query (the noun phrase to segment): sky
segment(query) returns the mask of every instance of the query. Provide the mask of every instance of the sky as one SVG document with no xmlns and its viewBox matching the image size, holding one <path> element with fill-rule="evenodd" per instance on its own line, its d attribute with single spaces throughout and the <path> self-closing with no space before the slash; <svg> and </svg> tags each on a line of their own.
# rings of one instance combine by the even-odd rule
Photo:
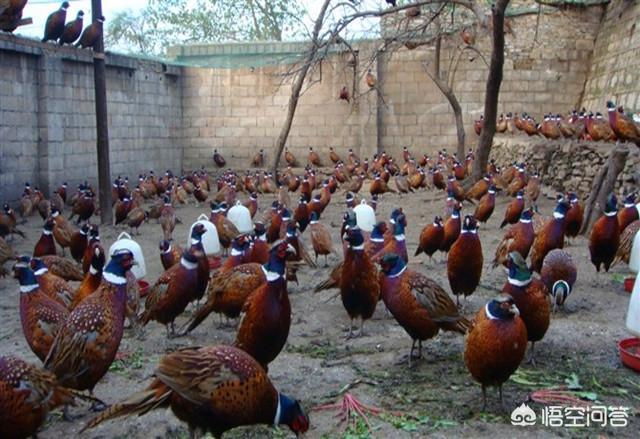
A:
<svg viewBox="0 0 640 439">
<path fill-rule="evenodd" d="M 43 34 L 44 25 L 49 14 L 59 8 L 63 0 L 29 0 L 23 12 L 23 17 L 31 17 L 34 24 L 20 27 L 14 33 L 18 35 L 22 35 L 37 38 L 41 38 Z M 108 25 L 109 17 L 120 11 L 141 9 L 146 6 L 148 0 L 102 0 L 103 14 Z M 68 0 L 70 4 L 67 14 L 67 21 L 74 19 L 79 10 L 83 10 L 85 14 L 84 21 L 85 26 L 91 22 L 91 0 Z M 320 9 L 322 2 L 319 0 L 299 0 L 306 8 L 309 12 L 309 16 L 305 20 L 307 28 L 312 29 L 313 19 L 310 17 L 316 17 Z M 362 3 L 369 9 L 378 9 L 385 3 L 380 0 L 363 0 Z M 372 24 L 366 24 L 368 30 Z M 357 28 L 355 30 L 357 34 Z"/>
</svg>

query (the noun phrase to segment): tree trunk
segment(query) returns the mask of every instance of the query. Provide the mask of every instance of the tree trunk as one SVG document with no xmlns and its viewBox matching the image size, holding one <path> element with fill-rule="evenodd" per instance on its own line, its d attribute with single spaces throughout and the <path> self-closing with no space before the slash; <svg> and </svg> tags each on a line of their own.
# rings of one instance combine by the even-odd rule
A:
<svg viewBox="0 0 640 439">
<path fill-rule="evenodd" d="M 624 169 L 629 151 L 628 147 L 624 145 L 617 145 L 611 152 L 607 160 L 595 179 L 592 187 L 591 192 L 585 205 L 585 211 L 582 226 L 580 233 L 583 234 L 589 233 L 594 223 L 602 214 L 608 195 L 614 191 L 616 181 L 619 175 Z"/>
<path fill-rule="evenodd" d="M 326 12 L 331 0 L 325 0 L 316 20 L 308 53 L 303 65 L 296 78 L 292 86 L 291 94 L 288 105 L 287 116 L 278 138 L 276 145 L 276 152 L 272 169 L 273 174 L 275 175 L 283 151 L 286 144 L 293 120 L 304 81 L 316 55 L 318 48 L 318 36 L 323 25 Z"/>
<path fill-rule="evenodd" d="M 487 82 L 485 95 L 484 118 L 485 122 L 480 136 L 478 140 L 472 174 L 470 178 L 465 182 L 465 186 L 470 186 L 484 176 L 488 162 L 496 127 L 497 111 L 499 93 L 503 74 L 504 54 L 504 15 L 506 8 L 509 4 L 509 0 L 497 0 L 496 4 L 492 7 L 493 23 L 493 43 L 492 54 Z"/>
<path fill-rule="evenodd" d="M 440 73 L 441 45 L 441 37 L 437 37 L 435 44 L 435 56 L 433 70 L 433 74 L 425 65 L 425 70 L 435 84 L 448 101 L 454 113 L 457 133 L 457 155 L 459 160 L 463 160 L 465 155 L 465 143 L 466 137 L 461 107 L 452 89 L 446 81 L 442 80 Z"/>
</svg>

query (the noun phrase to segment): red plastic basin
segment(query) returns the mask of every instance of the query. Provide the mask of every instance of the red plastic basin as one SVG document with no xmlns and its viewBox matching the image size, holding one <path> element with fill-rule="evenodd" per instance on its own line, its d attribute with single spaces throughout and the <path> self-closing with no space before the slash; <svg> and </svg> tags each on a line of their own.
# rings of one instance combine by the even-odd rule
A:
<svg viewBox="0 0 640 439">
<path fill-rule="evenodd" d="M 219 268 L 221 265 L 221 257 L 217 256 L 213 256 L 208 258 L 209 264 L 210 269 L 213 270 Z"/>
<path fill-rule="evenodd" d="M 624 281 L 624 289 L 629 293 L 631 293 L 633 291 L 635 280 L 635 278 L 631 277 L 630 278 L 626 278 Z"/>
<path fill-rule="evenodd" d="M 640 338 L 628 338 L 630 339 L 625 339 L 619 342 L 619 348 L 621 360 L 624 365 L 636 371 L 636 372 L 640 372 Z"/>
<path fill-rule="evenodd" d="M 150 285 L 149 284 L 147 281 L 143 280 L 139 280 L 137 281 L 139 288 L 140 297 L 144 297 L 148 294 Z"/>
</svg>

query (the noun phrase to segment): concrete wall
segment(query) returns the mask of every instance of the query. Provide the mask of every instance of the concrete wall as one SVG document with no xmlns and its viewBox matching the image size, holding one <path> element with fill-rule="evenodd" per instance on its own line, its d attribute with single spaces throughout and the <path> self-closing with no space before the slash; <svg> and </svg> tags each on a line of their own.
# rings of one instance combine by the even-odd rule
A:
<svg viewBox="0 0 640 439">
<path fill-rule="evenodd" d="M 640 2 L 625 0 L 612 0 L 609 5 L 596 41 L 588 80 L 585 89 L 584 104 L 586 108 L 602 111 L 606 110 L 606 101 L 611 99 L 629 109 L 636 111 L 640 110 L 640 47 L 640 30 L 638 25 L 640 21 Z"/>
<path fill-rule="evenodd" d="M 41 187 L 46 193 L 64 181 L 74 184 L 86 179 L 95 184 L 97 176 L 95 103 L 94 99 L 92 55 L 90 51 L 81 51 L 68 47 L 64 48 L 5 35 L 0 35 L 0 183 L 0 200 L 13 200 L 20 195 L 24 182 L 28 181 Z M 113 55 L 107 57 L 107 76 L 111 170 L 114 177 L 119 174 L 135 177 L 142 170 L 171 168 L 180 170 L 182 166 L 182 119 L 180 69 L 162 64 Z"/>
</svg>

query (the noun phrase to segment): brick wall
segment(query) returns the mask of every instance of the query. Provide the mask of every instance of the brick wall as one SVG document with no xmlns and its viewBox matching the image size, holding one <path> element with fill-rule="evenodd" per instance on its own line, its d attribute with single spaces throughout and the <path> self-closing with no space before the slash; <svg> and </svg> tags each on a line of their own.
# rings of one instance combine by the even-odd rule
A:
<svg viewBox="0 0 640 439">
<path fill-rule="evenodd" d="M 214 147 L 219 149 L 230 166 L 245 167 L 260 148 L 265 150 L 268 162 L 273 160 L 273 149 L 285 119 L 290 92 L 290 82 L 281 85 L 286 68 L 263 67 L 255 68 L 185 68 L 183 98 L 185 167 L 192 168 L 210 164 Z M 301 96 L 287 145 L 302 165 L 307 164 L 308 147 L 327 152 L 330 145 L 344 151 L 350 147 L 358 151 L 373 147 L 375 152 L 375 115 L 370 117 L 373 103 L 348 103 L 338 98 L 341 87 L 352 84 L 352 75 L 345 70 L 345 59 L 341 56 L 335 56 L 322 64 L 322 71 L 316 71 L 309 77 L 316 83 Z"/>
<path fill-rule="evenodd" d="M 638 24 L 640 20 L 640 2 L 624 0 L 612 0 L 609 5 L 596 41 L 588 80 L 585 89 L 584 104 L 586 108 L 602 111 L 606 110 L 605 104 L 607 100 L 611 99 L 631 110 L 638 111 L 640 110 L 640 50 L 640 31 Z"/>
<path fill-rule="evenodd" d="M 95 184 L 97 177 L 95 114 L 92 56 L 90 51 L 82 51 L 67 47 L 62 48 L 29 40 L 19 39 L 9 35 L 0 35 L 0 200 L 13 200 L 20 195 L 24 182 L 28 181 L 41 187 L 46 193 L 64 181 L 74 184 L 86 179 Z M 180 69 L 163 64 L 112 55 L 107 57 L 107 76 L 111 170 L 114 177 L 119 174 L 135 177 L 141 170 L 171 168 L 180 170 L 182 166 L 181 128 L 182 124 Z"/>
<path fill-rule="evenodd" d="M 364 155 L 376 152 L 378 135 L 381 148 L 396 154 L 405 146 L 430 154 L 443 147 L 452 148 L 457 144 L 454 120 L 449 104 L 424 71 L 423 63 L 433 61 L 433 46 L 421 46 L 414 50 L 398 49 L 371 63 L 374 41 L 355 45 L 359 52 L 355 99 L 351 104 L 338 100 L 339 90 L 345 85 L 351 88 L 353 69 L 346 54 L 331 56 L 313 76 L 314 84 L 301 98 L 288 143 L 289 147 L 304 165 L 309 145 L 326 155 L 329 145 L 344 151 L 350 147 Z M 260 52 L 271 58 L 278 45 L 185 46 L 174 52 L 181 62 L 201 62 L 208 57 L 226 67 L 186 68 L 184 78 L 185 166 L 194 167 L 205 161 L 210 163 L 213 148 L 219 148 L 232 165 L 245 166 L 258 148 L 270 149 L 275 143 L 284 119 L 290 90 L 289 84 L 279 88 L 280 76 L 287 67 L 226 68 L 227 64 L 250 57 L 252 64 L 260 58 L 254 52 Z M 603 10 L 601 6 L 584 8 L 548 9 L 541 15 L 536 37 L 537 14 L 530 14 L 509 18 L 513 34 L 507 35 L 504 77 L 500 97 L 499 112 L 527 112 L 539 118 L 546 112 L 566 112 L 579 104 L 589 68 L 589 62 Z M 460 58 L 452 85 L 462 107 L 469 145 L 475 144 L 476 138 L 471 125 L 482 114 L 487 68 L 482 59 L 465 52 Z M 457 34 L 444 41 L 441 64 L 445 75 L 459 53 L 460 38 Z M 379 89 L 385 98 L 379 111 L 376 93 L 369 92 L 363 78 L 368 68 L 380 75 Z M 485 31 L 476 43 L 488 62 L 491 50 L 489 37 Z M 288 54 L 295 49 L 285 45 L 280 49 Z"/>
</svg>

